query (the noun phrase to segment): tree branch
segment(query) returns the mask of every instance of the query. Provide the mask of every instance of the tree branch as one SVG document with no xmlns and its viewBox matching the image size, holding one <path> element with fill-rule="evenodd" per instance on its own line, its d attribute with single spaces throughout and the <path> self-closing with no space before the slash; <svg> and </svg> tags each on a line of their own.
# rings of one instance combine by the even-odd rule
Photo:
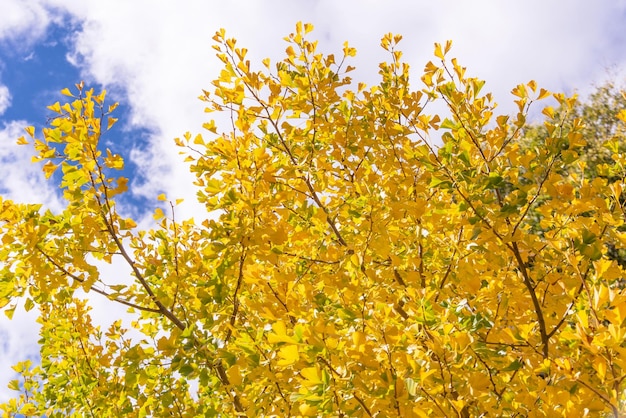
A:
<svg viewBox="0 0 626 418">
<path fill-rule="evenodd" d="M 540 335 L 542 346 L 543 357 L 548 359 L 549 353 L 549 340 L 550 338 L 547 333 L 545 320 L 543 314 L 541 306 L 537 297 L 535 291 L 524 262 L 519 251 L 517 244 L 518 243 L 514 241 L 507 245 L 513 253 L 523 278 L 523 282 L 527 289 L 530 295 L 537 318 L 538 323 L 540 330 Z"/>
<path fill-rule="evenodd" d="M 230 340 L 235 324 L 239 308 L 240 302 L 239 304 L 238 293 L 243 282 L 243 269 L 247 254 L 246 247 L 243 247 L 239 262 L 239 271 L 236 285 L 233 296 L 233 311 L 230 317 L 230 326 L 228 330 L 224 341 L 226 343 Z"/>
<path fill-rule="evenodd" d="M 104 296 L 111 300 L 138 310 L 156 313 L 162 312 L 159 309 L 144 307 L 122 299 L 117 298 L 112 298 L 110 294 L 92 285 L 89 289 Z M 74 274 L 69 271 L 64 267 L 58 263 L 50 256 L 46 253 L 37 245 L 35 249 L 39 252 L 52 264 L 65 275 L 80 283 L 84 283 L 84 279 Z"/>
</svg>

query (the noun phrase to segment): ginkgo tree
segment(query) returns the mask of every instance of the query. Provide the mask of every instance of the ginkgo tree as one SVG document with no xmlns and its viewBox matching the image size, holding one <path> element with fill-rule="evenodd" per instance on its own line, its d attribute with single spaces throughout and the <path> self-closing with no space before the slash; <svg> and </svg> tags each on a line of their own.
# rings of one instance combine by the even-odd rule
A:
<svg viewBox="0 0 626 418">
<path fill-rule="evenodd" d="M 497 116 L 491 95 L 480 93 L 484 84 L 448 55 L 452 43 L 435 44 L 435 59 L 410 86 L 409 68 L 398 49 L 400 35 L 385 35 L 380 45 L 389 52 L 389 62 L 380 63 L 380 83 L 370 87 L 349 77 L 349 59 L 357 52 L 346 43 L 340 56 L 321 54 L 307 37 L 313 26 L 298 23 L 281 62 L 249 63 L 244 50 L 222 30 L 215 35 L 215 48 L 224 68 L 203 96 L 208 111 L 229 114 L 232 126 L 206 122 L 207 133 L 175 139 L 196 177 L 197 196 L 207 213 L 203 223 L 176 219 L 176 204 L 154 209 L 155 228 L 145 231 L 120 214 L 118 202 L 130 182 L 118 174 L 125 160 L 105 148 L 103 137 L 116 120 L 104 97 L 79 84 L 74 91 L 63 90 L 69 101 L 48 107 L 56 115 L 40 134 L 30 127 L 19 143 L 34 144 L 35 158 L 51 181 L 58 181 L 67 207 L 57 214 L 36 205 L 1 200 L 0 304 L 9 317 L 17 305 L 39 309 L 41 363 L 21 362 L 14 367 L 21 377 L 10 384 L 17 395 L 0 407 L 5 416 L 343 416 L 348 417 L 617 416 L 623 408 L 626 371 L 626 306 L 621 267 L 607 255 L 607 243 L 621 248 L 625 245 L 623 200 L 624 158 L 617 138 L 604 141 L 611 158 L 604 163 L 618 181 L 586 177 L 579 151 L 585 146 L 584 127 L 578 118 L 562 124 L 575 99 L 541 89 L 532 81 L 513 88 L 518 114 Z M 131 331 L 118 320 L 105 330 L 91 323 L 89 300 L 80 290 L 127 306 L 134 318 Z M 544 107 L 545 140 L 521 146 L 529 105 L 549 97 L 560 110 Z M 131 271 L 127 282 L 111 282 L 98 267 L 122 261 Z M 429 114 L 433 102 L 445 104 L 445 113 Z M 626 109 L 617 115 L 625 123 Z"/>
</svg>

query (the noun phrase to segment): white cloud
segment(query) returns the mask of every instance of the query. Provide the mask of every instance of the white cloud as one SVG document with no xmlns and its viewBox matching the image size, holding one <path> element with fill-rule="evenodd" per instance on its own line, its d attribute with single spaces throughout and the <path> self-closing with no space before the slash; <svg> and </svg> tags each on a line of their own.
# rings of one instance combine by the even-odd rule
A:
<svg viewBox="0 0 626 418">
<path fill-rule="evenodd" d="M 370 53 L 367 49 L 376 49 L 378 39 L 385 32 L 401 33 L 404 37 L 401 47 L 405 54 L 404 58 L 413 64 L 413 73 L 418 76 L 425 63 L 432 58 L 432 43 L 452 39 L 454 44 L 450 55 L 458 57 L 460 63 L 468 68 L 468 73 L 487 80 L 486 89 L 493 90 L 503 111 L 511 111 L 509 92 L 516 84 L 534 79 L 542 86 L 558 91 L 584 87 L 604 72 L 604 67 L 614 65 L 626 66 L 626 54 L 622 46 L 626 39 L 624 30 L 626 2 L 606 3 L 602 6 L 582 0 L 568 1 L 560 0 L 554 1 L 498 2 L 490 0 L 481 0 L 469 2 L 446 0 L 432 3 L 407 1 L 385 2 L 373 2 L 372 7 L 355 7 L 354 1 L 336 2 L 325 0 L 320 6 L 329 9 L 323 27 L 334 34 L 334 41 L 338 42 L 345 38 L 356 44 L 360 52 Z M 376 50 L 377 59 L 387 59 L 384 55 Z M 376 67 L 371 61 L 367 64 L 376 72 Z"/>
<path fill-rule="evenodd" d="M 381 36 L 388 31 L 404 35 L 402 46 L 406 60 L 412 64 L 416 86 L 424 64 L 431 59 L 433 42 L 453 39 L 455 45 L 450 55 L 458 57 L 469 73 L 487 80 L 486 90 L 494 91 L 502 113 L 515 110 L 509 92 L 518 83 L 536 79 L 540 85 L 551 89 L 573 91 L 574 87 L 584 88 L 601 75 L 608 64 L 624 65 L 626 60 L 619 43 L 626 41 L 626 35 L 620 32 L 619 16 L 625 9 L 624 2 L 598 7 L 583 0 L 549 2 L 534 0 L 522 3 L 506 3 L 483 0 L 471 2 L 445 1 L 428 3 L 408 1 L 341 1 L 322 0 L 315 2 L 280 1 L 269 2 L 242 1 L 219 4 L 195 1 L 183 4 L 160 1 L 119 1 L 81 3 L 81 9 L 77 9 L 75 0 L 55 0 L 56 6 L 61 6 L 84 22 L 82 30 L 75 35 L 76 47 L 73 56 L 88 77 L 106 85 L 115 85 L 127 94 L 132 111 L 130 121 L 132 125 L 148 128 L 153 133 L 149 149 L 135 150 L 136 161 L 142 166 L 149 181 L 141 191 L 149 195 L 164 187 L 172 197 L 182 196 L 193 201 L 195 193 L 186 164 L 182 164 L 172 140 L 186 131 L 201 132 L 201 124 L 209 117 L 203 113 L 203 104 L 196 99 L 201 88 L 210 88 L 210 82 L 217 75 L 219 65 L 211 48 L 211 37 L 218 28 L 223 27 L 249 49 L 251 60 L 280 56 L 285 47 L 282 37 L 293 31 L 296 20 L 310 21 L 317 26 L 313 36 L 320 40 L 320 49 L 327 52 L 339 52 L 344 39 L 350 41 L 359 51 L 356 62 L 359 76 L 371 83 L 377 82 L 378 61 L 389 59 L 378 45 Z"/>
<path fill-rule="evenodd" d="M 12 100 L 11 94 L 7 86 L 3 85 L 0 84 L 0 116 L 2 115 L 11 104 L 11 98 Z"/>
<path fill-rule="evenodd" d="M 0 127 L 0 193 L 4 199 L 12 199 L 18 202 L 29 203 L 46 203 L 47 207 L 58 210 L 61 205 L 53 185 L 46 181 L 39 165 L 31 164 L 32 146 L 19 146 L 15 143 L 18 137 L 25 135 L 24 128 L 28 124 L 24 121 L 14 121 Z M 10 380 L 16 378 L 10 367 L 18 362 L 28 358 L 37 359 L 39 355 L 39 350 L 37 345 L 39 326 L 36 322 L 37 311 L 25 312 L 21 309 L 17 309 L 14 314 L 13 321 L 8 321 L 0 312 L 0 402 L 5 401 L 11 394 L 6 387 Z"/>
<path fill-rule="evenodd" d="M 33 152 L 32 145 L 17 146 L 16 141 L 20 136 L 27 136 L 24 130 L 28 123 L 24 121 L 12 121 L 0 128 L 0 190 L 4 198 L 24 203 L 45 203 L 46 207 L 57 210 L 61 208 L 61 203 L 59 199 L 55 185 L 45 180 L 40 165 L 31 163 Z"/>
<path fill-rule="evenodd" d="M 32 146 L 27 145 L 21 146 L 16 145 L 17 138 L 26 134 L 24 128 L 28 123 L 24 121 L 12 121 L 0 129 L 0 195 L 5 199 L 10 199 L 20 203 L 44 203 L 44 207 L 57 211 L 62 210 L 63 205 L 55 183 L 46 181 L 39 164 L 31 164 Z M 0 404 L 16 394 L 7 389 L 8 381 L 19 378 L 10 368 L 18 362 L 30 358 L 36 364 L 39 357 L 38 336 L 40 327 L 36 320 L 39 312 L 35 309 L 29 313 L 18 307 L 10 321 L 0 312 Z M 123 325 L 130 329 L 131 316 L 126 313 L 126 307 L 112 302 L 100 295 L 94 295 L 89 302 L 93 308 L 92 315 L 94 324 L 105 329 L 116 319 L 123 319 Z M 98 263 L 101 276 L 108 284 L 114 284 L 111 280 L 118 282 L 128 281 L 131 276 L 129 267 L 116 259 L 113 265 Z M 136 336 L 138 332 L 131 332 L 128 336 Z"/>
<path fill-rule="evenodd" d="M 2 8 L 0 22 L 0 40 L 10 40 L 13 47 L 19 47 L 30 44 L 44 35 L 49 23 L 57 19 L 58 15 L 51 13 L 50 9 L 44 6 L 44 2 L 37 0 L 2 0 Z"/>
<path fill-rule="evenodd" d="M 4 317 L 4 313 L 0 313 L 3 318 L 0 322 L 0 403 L 5 401 L 16 394 L 6 388 L 10 380 L 18 378 L 17 374 L 10 368 L 21 361 L 31 359 L 36 364 L 39 357 L 39 349 L 37 345 L 38 335 L 40 327 L 36 322 L 38 311 L 35 309 L 27 313 L 22 309 L 16 309 L 13 320 L 9 321 Z"/>
</svg>

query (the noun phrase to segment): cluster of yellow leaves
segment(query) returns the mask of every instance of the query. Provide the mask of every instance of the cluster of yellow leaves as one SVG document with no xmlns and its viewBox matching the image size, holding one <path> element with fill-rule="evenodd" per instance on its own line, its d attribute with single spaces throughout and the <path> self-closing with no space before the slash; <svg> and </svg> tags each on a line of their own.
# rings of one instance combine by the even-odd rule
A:
<svg viewBox="0 0 626 418">
<path fill-rule="evenodd" d="M 41 213 L 38 207 L 1 202 L 2 231 L 0 304 L 15 303 L 20 295 L 41 308 L 43 363 L 35 369 L 19 365 L 24 381 L 11 384 L 22 396 L 2 406 L 6 412 L 58 416 L 64 414 L 186 416 L 593 416 L 604 413 L 617 415 L 624 401 L 626 308 L 621 267 L 606 256 L 606 243 L 624 247 L 623 156 L 616 154 L 614 172 L 623 173 L 617 181 L 566 174 L 559 167 L 578 164 L 580 148 L 586 144 L 577 125 L 566 131 L 550 107 L 544 111 L 549 136 L 541 146 L 523 148 L 519 140 L 530 103 L 552 96 L 566 110 L 573 100 L 541 89 L 532 81 L 513 89 L 519 111 L 516 117 L 495 116 L 491 94 L 480 94 L 484 81 L 469 77 L 456 60 L 445 60 L 452 43 L 434 47 L 439 63 L 427 63 L 419 90 L 409 86 L 409 67 L 396 47 L 401 37 L 386 34 L 381 43 L 393 59 L 380 65 L 381 83 L 372 87 L 351 82 L 345 60 L 356 53 L 346 44 L 340 59 L 319 53 L 306 36 L 313 26 L 300 24 L 287 39 L 286 57 L 274 66 L 264 59 L 264 70 L 254 71 L 245 51 L 221 31 L 214 37 L 223 68 L 212 92 L 203 91 L 208 110 L 231 113 L 232 131 L 219 134 L 213 121 L 205 125 L 212 137 L 186 135 L 176 141 L 185 150 L 210 219 L 198 225 L 191 220 L 180 222 L 160 209 L 155 210 L 156 230 L 140 231 L 115 211 L 115 196 L 125 190 L 127 180 L 107 177 L 108 170 L 123 168 L 122 158 L 98 148 L 104 117 L 103 98 L 79 86 L 74 102 L 49 108 L 60 115 L 34 146 L 48 176 L 61 165 L 63 190 L 69 206 L 63 214 Z M 105 333 L 91 325 L 86 304 L 72 294 L 76 287 L 98 292 L 137 311 L 135 327 L 144 337 L 132 340 L 117 322 Z M 120 257 L 133 269 L 129 284 L 110 286 L 90 261 L 91 257 L 108 262 Z M 443 101 L 449 111 L 444 115 L 428 115 L 425 110 L 434 101 Z"/>
</svg>

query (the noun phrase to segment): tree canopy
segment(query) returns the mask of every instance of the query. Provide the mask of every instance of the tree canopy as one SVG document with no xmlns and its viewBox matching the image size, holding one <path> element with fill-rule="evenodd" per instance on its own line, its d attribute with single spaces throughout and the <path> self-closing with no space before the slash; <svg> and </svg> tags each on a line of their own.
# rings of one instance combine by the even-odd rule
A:
<svg viewBox="0 0 626 418">
<path fill-rule="evenodd" d="M 209 111 L 230 115 L 232 127 L 206 122 L 206 133 L 175 139 L 196 177 L 198 200 L 206 209 L 206 221 L 176 219 L 176 201 L 154 209 L 155 228 L 143 230 L 119 212 L 117 203 L 130 182 L 119 174 L 125 159 L 107 149 L 103 138 L 116 120 L 104 94 L 79 85 L 62 91 L 69 101 L 48 106 L 56 115 L 40 134 L 30 127 L 18 143 L 34 145 L 35 158 L 51 181 L 58 181 L 67 207 L 57 214 L 39 205 L 0 200 L 0 304 L 9 317 L 17 305 L 39 309 L 41 365 L 26 361 L 14 366 L 21 378 L 10 383 L 16 397 L 0 407 L 6 416 L 281 416 L 420 417 L 521 416 L 617 416 L 624 403 L 626 368 L 624 271 L 612 253 L 624 248 L 624 144 L 613 129 L 596 145 L 605 153 L 590 175 L 587 148 L 590 128 L 576 112 L 576 99 L 544 90 L 533 81 L 514 87 L 517 115 L 497 115 L 491 93 L 482 94 L 483 80 L 470 76 L 457 60 L 448 58 L 451 42 L 435 45 L 435 58 L 410 85 L 409 65 L 402 61 L 399 35 L 386 34 L 380 42 L 391 58 L 380 64 L 380 82 L 373 87 L 351 79 L 349 61 L 357 52 L 346 43 L 340 55 L 322 54 L 308 38 L 312 25 L 299 23 L 289 37 L 282 62 L 249 63 L 245 51 L 221 30 L 213 37 L 223 67 L 218 79 L 201 95 Z M 127 305 L 135 320 L 131 331 L 116 321 L 106 330 L 92 324 L 89 302 L 78 290 Z M 531 103 L 551 98 L 555 105 L 544 107 L 541 134 L 529 129 L 526 119 Z M 123 261 L 133 273 L 124 282 L 102 275 L 101 265 Z M 609 122 L 623 133 L 626 109 L 614 109 Z M 444 103 L 446 111 L 430 115 L 434 103 Z"/>
</svg>

